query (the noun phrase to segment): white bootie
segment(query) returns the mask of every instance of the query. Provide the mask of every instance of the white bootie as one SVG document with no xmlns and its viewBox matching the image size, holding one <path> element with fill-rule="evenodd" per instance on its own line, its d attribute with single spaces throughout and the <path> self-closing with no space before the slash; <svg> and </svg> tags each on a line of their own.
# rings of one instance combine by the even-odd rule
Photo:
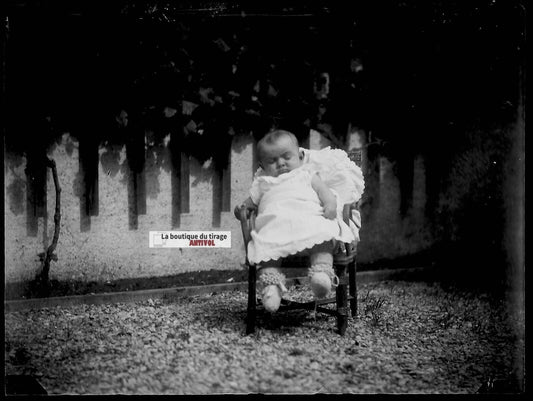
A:
<svg viewBox="0 0 533 401">
<path fill-rule="evenodd" d="M 282 295 L 282 291 L 278 285 L 267 285 L 262 291 L 262 302 L 264 307 L 267 311 L 272 313 L 277 311 L 280 306 Z"/>
<path fill-rule="evenodd" d="M 331 290 L 332 282 L 329 276 L 324 272 L 317 272 L 312 275 L 310 279 L 310 287 L 312 291 L 316 298 L 324 298 L 328 295 Z"/>
<path fill-rule="evenodd" d="M 278 271 L 267 271 L 261 273 L 259 279 L 264 286 L 262 292 L 262 303 L 266 311 L 273 313 L 277 311 L 280 306 L 283 293 L 287 293 L 287 289 L 284 284 L 285 282 L 285 275 Z"/>
<path fill-rule="evenodd" d="M 309 270 L 308 276 L 310 280 L 310 287 L 314 295 L 317 299 L 326 298 L 333 289 L 339 285 L 339 278 L 335 274 L 333 269 L 331 265 L 327 264 L 318 264 L 311 267 Z"/>
</svg>

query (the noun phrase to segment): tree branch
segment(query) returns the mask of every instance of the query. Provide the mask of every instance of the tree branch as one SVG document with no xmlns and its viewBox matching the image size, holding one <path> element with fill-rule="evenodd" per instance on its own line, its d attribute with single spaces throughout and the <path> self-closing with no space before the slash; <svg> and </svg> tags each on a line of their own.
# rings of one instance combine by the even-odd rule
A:
<svg viewBox="0 0 533 401">
<path fill-rule="evenodd" d="M 47 283 L 49 280 L 49 275 L 50 263 L 51 259 L 57 260 L 57 258 L 54 254 L 54 251 L 57 245 L 58 240 L 60 231 L 60 222 L 61 218 L 60 207 L 60 196 L 61 190 L 58 177 L 56 165 L 55 161 L 47 157 L 47 167 L 51 169 L 52 171 L 55 188 L 56 196 L 56 202 L 54 218 L 54 222 L 55 226 L 53 239 L 52 242 L 48 248 L 44 257 L 41 272 L 41 280 Z"/>
</svg>

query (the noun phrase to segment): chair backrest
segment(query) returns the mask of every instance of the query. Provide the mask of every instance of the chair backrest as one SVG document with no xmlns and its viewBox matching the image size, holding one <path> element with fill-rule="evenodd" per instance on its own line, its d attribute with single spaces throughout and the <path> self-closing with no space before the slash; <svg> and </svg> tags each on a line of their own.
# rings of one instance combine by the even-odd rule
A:
<svg viewBox="0 0 533 401">
<path fill-rule="evenodd" d="M 361 168 L 362 166 L 362 149 L 352 149 L 351 151 L 347 152 L 349 159 L 354 162 L 357 166 Z"/>
</svg>

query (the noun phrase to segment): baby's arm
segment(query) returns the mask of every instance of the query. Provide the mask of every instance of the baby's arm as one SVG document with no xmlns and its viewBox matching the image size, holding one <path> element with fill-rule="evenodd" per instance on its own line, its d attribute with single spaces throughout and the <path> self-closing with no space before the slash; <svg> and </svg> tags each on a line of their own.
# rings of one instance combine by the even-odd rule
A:
<svg viewBox="0 0 533 401">
<path fill-rule="evenodd" d="M 316 191 L 324 209 L 324 217 L 331 219 L 335 219 L 337 215 L 336 205 L 337 207 L 337 201 L 333 193 L 319 177 L 316 173 L 312 178 L 311 183 L 314 190 Z"/>
</svg>

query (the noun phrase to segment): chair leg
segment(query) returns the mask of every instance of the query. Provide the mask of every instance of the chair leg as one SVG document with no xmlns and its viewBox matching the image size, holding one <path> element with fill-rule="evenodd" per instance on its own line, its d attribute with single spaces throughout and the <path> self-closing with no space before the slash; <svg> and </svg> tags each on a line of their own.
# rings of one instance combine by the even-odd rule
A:
<svg viewBox="0 0 533 401">
<path fill-rule="evenodd" d="M 356 271 L 356 264 L 355 260 L 348 265 L 349 274 L 349 293 L 351 297 L 350 301 L 350 305 L 351 313 L 352 317 L 357 318 L 357 307 L 358 309 L 357 300 L 357 294 Z"/>
<path fill-rule="evenodd" d="M 339 278 L 340 282 L 336 290 L 337 321 L 338 332 L 341 336 L 344 335 L 347 328 L 348 320 L 348 301 L 346 279 L 346 265 L 340 265 L 342 266 L 337 265 L 336 268 L 337 272 L 336 273 Z"/>
<path fill-rule="evenodd" d="M 256 265 L 249 265 L 248 290 L 248 303 L 247 307 L 246 328 L 246 334 L 254 333 L 255 329 L 256 311 L 256 301 L 257 303 L 256 294 Z"/>
</svg>

